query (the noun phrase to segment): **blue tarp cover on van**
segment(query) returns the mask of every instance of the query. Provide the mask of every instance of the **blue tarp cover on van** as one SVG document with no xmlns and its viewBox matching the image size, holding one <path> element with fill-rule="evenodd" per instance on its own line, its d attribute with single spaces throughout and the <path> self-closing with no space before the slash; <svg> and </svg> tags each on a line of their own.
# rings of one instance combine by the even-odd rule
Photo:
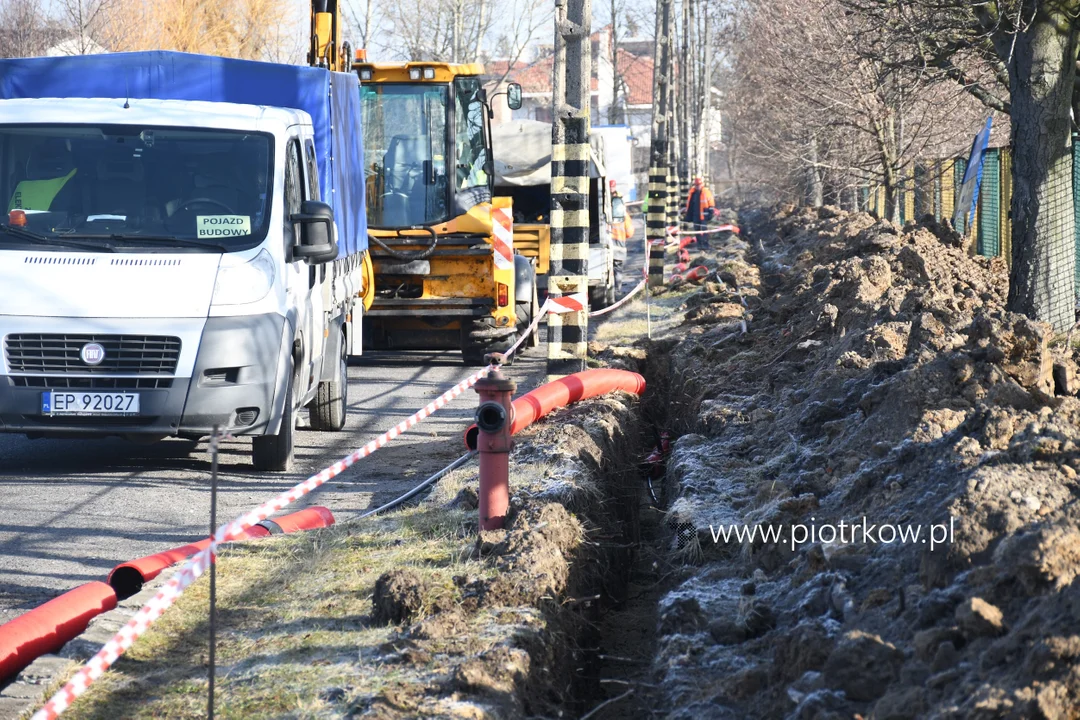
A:
<svg viewBox="0 0 1080 720">
<path fill-rule="evenodd" d="M 340 258 L 367 249 L 364 173 L 358 78 L 353 74 L 332 73 L 324 69 L 257 62 L 175 52 L 153 51 L 65 57 L 0 60 L 0 99 L 35 98 L 103 98 L 168 99 L 223 102 L 291 108 L 305 111 L 312 117 L 320 174 L 322 198 L 334 208 L 339 231 Z"/>
</svg>

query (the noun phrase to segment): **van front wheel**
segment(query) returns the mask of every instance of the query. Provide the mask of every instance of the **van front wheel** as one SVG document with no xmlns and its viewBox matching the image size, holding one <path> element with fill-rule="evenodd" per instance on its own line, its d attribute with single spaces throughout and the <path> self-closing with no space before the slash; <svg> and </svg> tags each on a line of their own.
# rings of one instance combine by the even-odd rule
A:
<svg viewBox="0 0 1080 720">
<path fill-rule="evenodd" d="M 338 361 L 333 380 L 319 382 L 316 396 L 309 408 L 309 420 L 312 429 L 323 431 L 339 431 L 343 429 L 346 421 L 348 388 L 347 367 L 348 354 L 346 344 L 342 338 L 340 357 Z"/>
<path fill-rule="evenodd" d="M 281 420 L 281 424 L 278 434 L 253 437 L 252 460 L 255 470 L 274 472 L 288 472 L 291 468 L 294 455 L 295 417 L 295 373 L 291 367 L 289 371 L 290 377 Z"/>
</svg>

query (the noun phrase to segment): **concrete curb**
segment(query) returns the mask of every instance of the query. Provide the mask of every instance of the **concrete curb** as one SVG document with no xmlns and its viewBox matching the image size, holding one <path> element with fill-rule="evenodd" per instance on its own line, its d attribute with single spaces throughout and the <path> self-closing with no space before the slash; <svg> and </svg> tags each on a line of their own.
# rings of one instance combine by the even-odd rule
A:
<svg viewBox="0 0 1080 720">
<path fill-rule="evenodd" d="M 84 632 L 63 646 L 57 654 L 47 654 L 40 657 L 20 672 L 12 682 L 0 691 L 0 720 L 19 720 L 28 716 L 49 698 L 44 695 L 49 689 L 66 671 L 76 669 L 93 655 L 157 593 L 158 589 L 168 581 L 173 573 L 167 571 L 145 585 L 140 592 L 118 603 L 115 609 L 101 614 L 92 619 Z"/>
</svg>

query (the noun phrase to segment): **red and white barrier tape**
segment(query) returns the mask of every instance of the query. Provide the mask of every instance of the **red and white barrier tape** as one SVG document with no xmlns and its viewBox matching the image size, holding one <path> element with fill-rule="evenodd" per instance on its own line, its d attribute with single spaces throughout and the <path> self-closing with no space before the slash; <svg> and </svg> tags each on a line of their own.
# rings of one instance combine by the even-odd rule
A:
<svg viewBox="0 0 1080 720">
<path fill-rule="evenodd" d="M 585 293 L 576 293 L 574 294 L 559 296 L 550 296 L 545 304 L 548 312 L 561 314 L 581 311 L 587 309 L 588 305 L 588 300 Z"/>
<path fill-rule="evenodd" d="M 521 333 L 515 343 L 502 354 L 508 358 L 519 349 L 529 336 L 538 330 L 539 323 L 548 311 L 548 301 L 546 301 L 539 310 L 536 317 L 525 331 Z"/>
<path fill-rule="evenodd" d="M 265 519 L 332 479 L 361 459 L 373 453 L 459 396 L 492 369 L 490 365 L 476 372 L 414 414 L 353 453 L 250 512 L 218 528 L 209 546 L 190 558 L 160 591 L 110 640 L 99 651 L 86 665 L 33 716 L 32 720 L 51 720 L 58 717 L 133 644 L 179 597 L 183 592 L 208 569 L 218 545 L 235 538 L 239 533 Z"/>
<path fill-rule="evenodd" d="M 683 230 L 673 226 L 667 228 L 668 235 L 673 236 L 689 236 L 706 235 L 724 232 L 732 232 L 736 234 L 740 234 L 740 228 L 733 224 L 724 224 L 726 225 L 715 226 L 705 230 Z"/>
<path fill-rule="evenodd" d="M 643 279 L 639 284 L 632 289 L 626 296 L 609 306 L 605 308 L 589 313 L 589 317 L 594 317 L 601 316 L 614 311 L 628 302 L 639 292 L 646 286 L 647 280 Z"/>
</svg>

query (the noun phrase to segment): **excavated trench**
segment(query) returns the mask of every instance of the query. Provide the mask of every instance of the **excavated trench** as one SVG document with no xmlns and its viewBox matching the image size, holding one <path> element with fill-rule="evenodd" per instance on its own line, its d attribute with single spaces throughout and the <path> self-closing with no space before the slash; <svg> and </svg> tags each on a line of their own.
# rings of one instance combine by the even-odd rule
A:
<svg viewBox="0 0 1080 720">
<path fill-rule="evenodd" d="M 595 622 L 595 645 L 590 655 L 588 670 L 583 679 L 582 709 L 590 719 L 651 718 L 663 704 L 653 666 L 660 622 L 659 607 L 663 596 L 687 569 L 679 562 L 673 562 L 672 548 L 679 544 L 680 528 L 668 518 L 664 507 L 671 492 L 663 473 L 663 466 L 648 465 L 647 457 L 664 442 L 664 434 L 673 439 L 687 431 L 699 401 L 699 391 L 687 375 L 672 369 L 669 352 L 674 342 L 646 342 L 628 359 L 624 352 L 622 364 L 644 375 L 648 386 L 641 402 L 635 457 L 637 461 L 622 471 L 630 476 L 618 483 L 626 494 L 625 505 L 633 510 L 633 520 L 626 527 L 627 552 L 620 559 L 624 580 L 619 587 L 621 591 L 608 596 Z"/>
</svg>

